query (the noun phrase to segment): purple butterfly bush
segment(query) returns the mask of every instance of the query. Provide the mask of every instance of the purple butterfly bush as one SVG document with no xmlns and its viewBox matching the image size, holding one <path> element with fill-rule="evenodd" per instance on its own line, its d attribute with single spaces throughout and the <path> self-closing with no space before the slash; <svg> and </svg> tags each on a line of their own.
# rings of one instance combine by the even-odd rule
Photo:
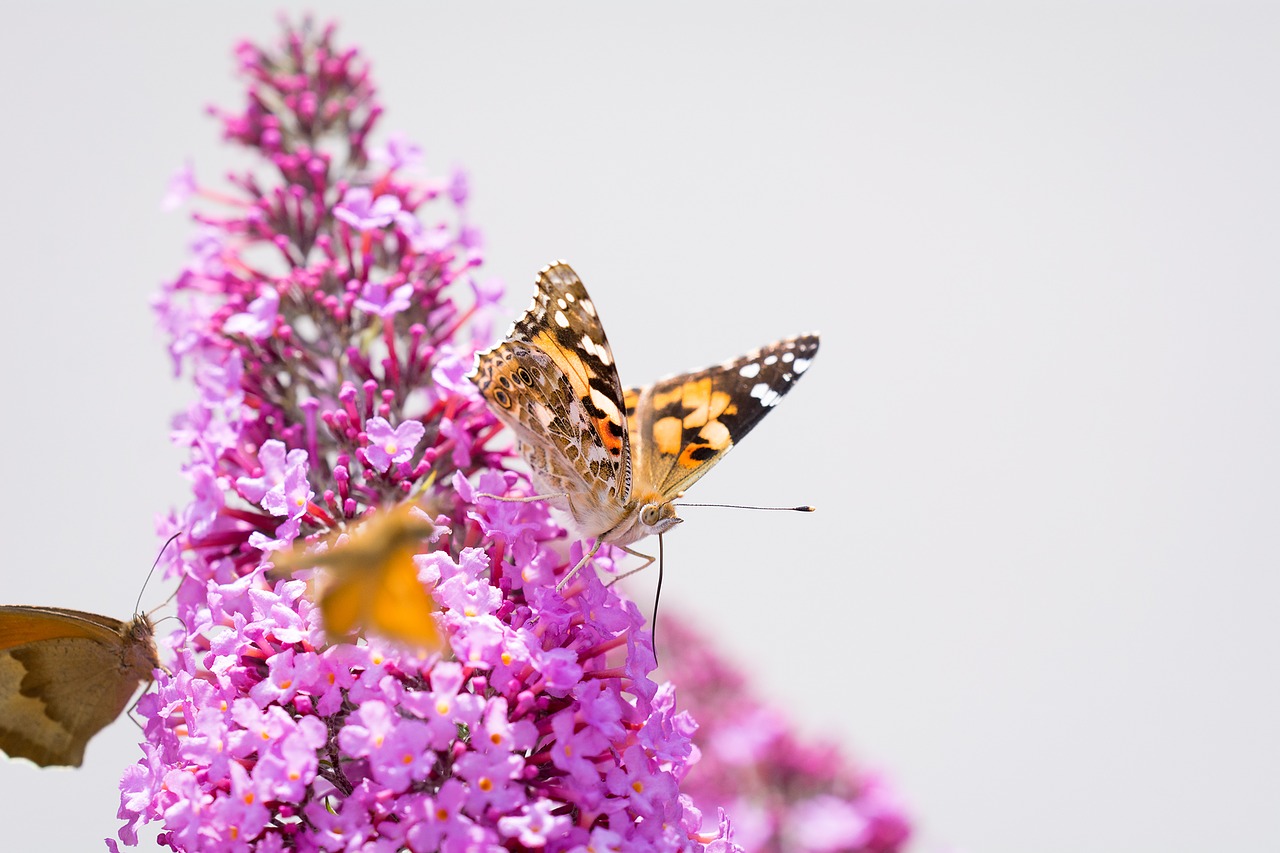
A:
<svg viewBox="0 0 1280 853">
<path fill-rule="evenodd" d="M 749 851 L 783 851 L 892 853 L 903 848 L 911 829 L 900 802 L 886 780 L 851 764 L 836 743 L 807 742 L 797 736 L 785 715 L 755 697 L 743 674 L 714 651 L 714 644 L 694 628 L 685 614 L 666 614 L 658 638 L 664 678 L 679 686 L 679 698 L 700 724 L 694 738 L 701 751 L 701 760 L 690 770 L 680 788 L 696 802 L 722 805 L 734 819 L 735 841 Z"/>
<path fill-rule="evenodd" d="M 149 823 L 162 845 L 181 851 L 741 850 L 724 806 L 744 809 L 754 849 L 862 850 L 895 851 L 906 837 L 906 822 L 880 784 L 799 743 L 774 719 L 753 703 L 735 717 L 706 704 L 703 730 L 679 701 L 741 688 L 710 653 L 677 641 L 664 654 L 671 681 L 657 681 L 649 632 L 638 608 L 588 570 L 560 594 L 554 580 L 582 554 L 539 503 L 475 502 L 475 495 L 529 487 L 505 435 L 466 376 L 477 348 L 487 344 L 502 285 L 480 277 L 481 240 L 466 216 L 467 178 L 461 172 L 439 180 L 416 175 L 423 152 L 400 136 L 371 141 L 382 111 L 362 55 L 336 46 L 333 30 L 303 22 L 269 50 L 245 42 L 235 50 L 248 101 L 239 112 L 215 111 L 226 139 L 260 155 L 258 168 L 232 177 L 229 192 L 209 189 L 186 166 L 169 186 L 165 206 L 202 201 L 190 262 L 154 303 L 177 371 L 191 374 L 199 395 L 174 424 L 173 440 L 188 450 L 192 503 L 163 521 L 161 534 L 182 534 L 165 570 L 179 581 L 175 604 L 183 628 L 167 638 L 169 667 L 137 705 L 146 725 L 142 759 L 122 777 L 119 841 L 132 846 Z M 347 528 L 374 510 L 411 501 L 433 521 L 434 533 L 415 560 L 421 581 L 432 589 L 446 649 L 422 652 L 370 635 L 354 644 L 326 637 L 304 580 L 269 580 L 266 571 L 279 550 Z M 595 566 L 611 569 L 607 548 Z"/>
</svg>

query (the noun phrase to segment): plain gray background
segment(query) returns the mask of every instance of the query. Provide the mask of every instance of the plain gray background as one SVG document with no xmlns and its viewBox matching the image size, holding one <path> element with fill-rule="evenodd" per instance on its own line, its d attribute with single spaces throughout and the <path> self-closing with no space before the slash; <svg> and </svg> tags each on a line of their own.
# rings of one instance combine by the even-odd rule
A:
<svg viewBox="0 0 1280 853">
<path fill-rule="evenodd" d="M 1280 693 L 1276 689 L 1280 401 L 1278 23 L 1270 4 L 750 4 L 334 6 L 311 6 L 342 17 L 342 41 L 368 50 L 387 111 L 382 131 L 401 130 L 424 145 L 431 170 L 470 169 L 475 220 L 488 236 L 488 272 L 507 281 L 511 314 L 525 306 L 536 269 L 556 257 L 570 259 L 592 290 L 628 384 L 718 361 L 785 334 L 820 328 L 823 350 L 803 383 L 690 497 L 695 500 L 817 504 L 813 517 L 693 509 L 667 543 L 666 604 L 696 618 L 808 732 L 835 731 L 862 762 L 889 772 L 919 823 L 921 851 L 1260 851 L 1280 848 Z M 202 106 L 241 103 L 229 53 L 236 36 L 274 37 L 274 15 L 256 8 L 147 3 L 118 8 L 52 5 L 10 10 L 0 37 L 5 307 L 3 332 L 5 603 L 53 604 L 128 616 L 157 548 L 154 514 L 188 499 L 167 422 L 192 397 L 188 383 L 174 381 L 147 300 L 183 263 L 190 225 L 157 207 L 170 173 L 188 156 L 207 184 L 235 163 Z M 136 728 L 124 720 L 97 736 L 79 772 L 0 761 L 0 807 L 8 849 L 90 850 L 116 831 L 117 776 L 138 757 Z M 171 589 L 152 583 L 143 607 L 159 604 Z"/>
</svg>

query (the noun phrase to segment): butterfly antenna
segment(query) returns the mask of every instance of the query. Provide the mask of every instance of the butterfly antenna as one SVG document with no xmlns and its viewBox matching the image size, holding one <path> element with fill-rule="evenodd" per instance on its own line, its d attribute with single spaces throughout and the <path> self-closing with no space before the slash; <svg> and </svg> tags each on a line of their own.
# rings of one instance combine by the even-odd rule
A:
<svg viewBox="0 0 1280 853">
<path fill-rule="evenodd" d="M 658 538 L 659 544 L 659 553 L 658 557 L 659 567 L 659 572 L 654 602 L 653 615 L 651 621 L 651 643 L 653 650 L 655 661 L 655 667 L 658 663 L 657 655 L 656 632 L 656 628 L 660 596 L 663 578 L 664 561 L 663 542 L 663 535 L 659 534 Z"/>
<path fill-rule="evenodd" d="M 789 507 L 724 504 L 706 503 L 689 503 L 681 501 L 677 506 L 684 507 L 713 507 L 773 511 L 815 512 L 816 508 L 808 505 Z"/>
<path fill-rule="evenodd" d="M 168 615 L 153 623 L 153 627 L 155 627 L 166 621 L 171 619 L 177 621 L 182 625 L 185 634 L 190 635 L 190 630 L 186 622 L 180 617 L 176 615 Z"/>
<path fill-rule="evenodd" d="M 181 533 L 183 531 L 178 531 L 168 538 L 160 550 L 149 572 L 135 604 L 134 612 L 135 614 L 139 612 L 140 603 L 146 588 L 161 558 L 167 549 Z"/>
</svg>

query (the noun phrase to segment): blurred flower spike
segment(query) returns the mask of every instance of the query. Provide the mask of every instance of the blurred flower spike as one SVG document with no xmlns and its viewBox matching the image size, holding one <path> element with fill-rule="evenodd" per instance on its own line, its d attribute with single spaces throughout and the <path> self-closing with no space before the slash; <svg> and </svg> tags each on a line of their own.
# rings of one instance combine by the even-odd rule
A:
<svg viewBox="0 0 1280 853">
<path fill-rule="evenodd" d="M 146 725 L 141 758 L 121 780 L 119 845 L 135 845 L 144 826 L 174 851 L 506 851 L 740 851 L 725 811 L 733 792 L 698 802 L 682 786 L 699 757 L 694 720 L 677 706 L 675 687 L 653 680 L 654 654 L 639 609 L 587 571 L 560 595 L 553 577 L 581 555 L 539 503 L 473 502 L 474 495 L 528 487 L 498 424 L 465 376 L 494 321 L 501 285 L 477 279 L 484 243 L 462 210 L 471 189 L 461 172 L 434 179 L 408 176 L 425 161 L 420 149 L 398 134 L 373 145 L 382 112 L 362 54 L 335 44 L 333 28 L 302 22 L 270 50 L 245 42 L 235 51 L 248 94 L 242 110 L 214 111 L 226 139 L 255 153 L 259 164 L 217 192 L 198 184 L 187 166 L 170 187 L 167 205 L 194 199 L 199 232 L 188 263 L 154 301 L 176 369 L 196 382 L 196 401 L 174 421 L 173 440 L 187 450 L 192 502 L 162 522 L 161 536 L 181 530 L 183 547 L 167 564 L 183 628 L 168 637 L 170 667 L 137 705 Z M 394 589 L 419 589 L 423 605 L 405 613 Z M 332 576 L 325 591 L 298 569 L 311 565 Z M 321 614 L 344 622 L 330 637 Z M 364 547 L 379 559 L 350 559 Z"/>
</svg>

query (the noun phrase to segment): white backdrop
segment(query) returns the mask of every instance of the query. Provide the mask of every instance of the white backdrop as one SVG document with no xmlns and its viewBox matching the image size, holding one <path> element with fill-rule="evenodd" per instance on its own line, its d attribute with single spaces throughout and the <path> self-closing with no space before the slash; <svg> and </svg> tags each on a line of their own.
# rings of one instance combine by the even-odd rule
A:
<svg viewBox="0 0 1280 853">
<path fill-rule="evenodd" d="M 820 327 L 824 346 L 809 376 L 730 458 L 696 488 L 694 500 L 817 504 L 813 517 L 693 510 L 667 543 L 667 604 L 693 614 L 808 731 L 836 731 L 862 760 L 889 772 L 918 819 L 921 851 L 1260 851 L 1280 848 L 1277 521 L 1280 516 L 1280 296 L 1276 272 L 1280 218 L 1279 21 L 1273 7 L 1206 3 L 804 5 L 720 3 L 601 8 L 587 3 L 349 7 L 315 2 L 322 15 L 342 11 L 342 37 L 370 54 L 388 113 L 383 126 L 421 141 L 433 168 L 468 167 L 491 272 L 507 280 L 511 312 L 525 306 L 536 269 L 558 256 L 571 260 L 592 290 L 627 383 L 721 360 L 782 335 Z M 189 385 L 174 381 L 147 299 L 183 263 L 188 223 L 157 208 L 168 175 L 187 156 L 207 182 L 234 164 L 202 106 L 240 103 L 229 51 L 236 36 L 274 37 L 273 16 L 252 4 L 206 7 L 150 4 L 12 9 L 0 36 L 5 307 L 3 335 L 5 603 L 55 604 L 127 616 L 157 549 L 152 516 L 188 495 L 166 437 L 169 417 L 190 399 Z M 138 756 L 136 728 L 124 720 L 97 736 L 79 772 L 0 760 L 0 810 L 8 849 L 89 850 L 115 832 L 116 778 Z M 158 604 L 170 590 L 153 584 L 143 606 Z"/>
</svg>

